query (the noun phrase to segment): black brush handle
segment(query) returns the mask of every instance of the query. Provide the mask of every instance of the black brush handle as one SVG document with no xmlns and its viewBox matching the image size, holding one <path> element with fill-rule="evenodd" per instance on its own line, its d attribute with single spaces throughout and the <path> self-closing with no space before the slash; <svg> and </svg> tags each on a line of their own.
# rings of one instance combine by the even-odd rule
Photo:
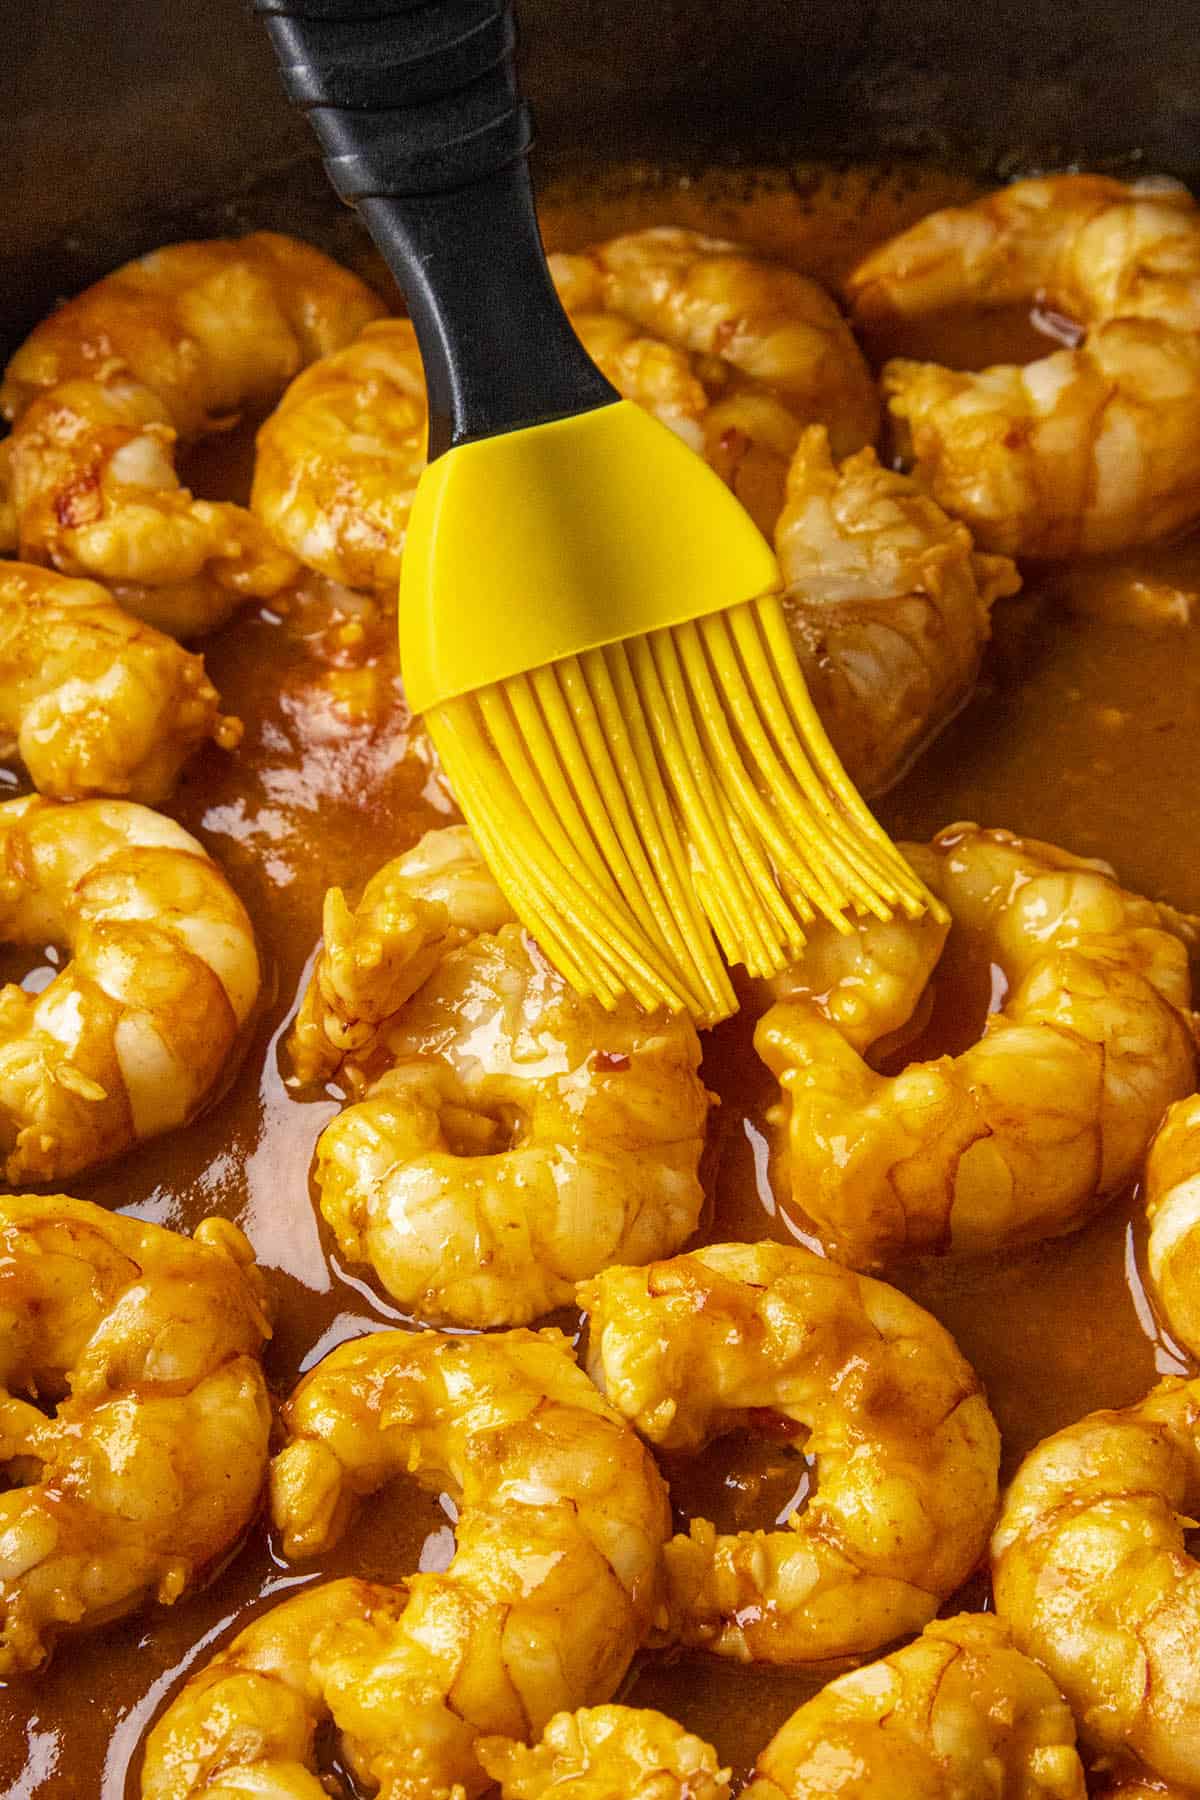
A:
<svg viewBox="0 0 1200 1800">
<path fill-rule="evenodd" d="M 512 0 L 254 0 L 276 48 L 289 98 L 309 114 L 332 182 L 343 199 L 355 205 L 404 292 L 420 345 L 429 390 L 429 457 L 463 442 L 594 409 L 618 397 L 582 349 L 556 295 L 541 244 L 527 162 L 533 127 L 517 86 Z"/>
</svg>

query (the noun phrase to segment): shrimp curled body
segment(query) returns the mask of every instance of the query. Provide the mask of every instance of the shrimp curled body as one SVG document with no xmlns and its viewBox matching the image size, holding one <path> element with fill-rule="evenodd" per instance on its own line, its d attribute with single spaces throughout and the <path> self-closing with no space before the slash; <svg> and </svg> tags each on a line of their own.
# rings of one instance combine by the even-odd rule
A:
<svg viewBox="0 0 1200 1800">
<path fill-rule="evenodd" d="M 343 1533 L 356 1499 L 407 1471 L 435 1490 L 449 1488 L 459 1505 L 456 1554 L 446 1571 L 413 1575 L 404 1591 L 344 1580 L 310 1590 L 261 1617 L 185 1687 L 149 1737 L 143 1784 L 146 1800 L 185 1800 L 193 1794 L 265 1791 L 298 1799 L 323 1793 L 312 1765 L 317 1724 L 332 1719 L 353 1772 L 386 1800 L 433 1800 L 478 1794 L 488 1784 L 473 1747 L 482 1733 L 526 1738 L 564 1708 L 604 1701 L 614 1692 L 659 1605 L 660 1555 L 669 1524 L 666 1491 L 649 1454 L 578 1368 L 562 1334 L 518 1332 L 477 1339 L 388 1330 L 338 1348 L 301 1381 L 284 1411 L 287 1442 L 271 1468 L 272 1509 L 288 1556 L 315 1554 Z"/>
<path fill-rule="evenodd" d="M 785 503 L 775 531 L 788 624 L 821 719 L 856 786 L 872 794 L 893 782 L 929 738 L 959 709 L 974 685 L 989 632 L 989 609 L 996 598 L 1016 592 L 1020 579 L 1008 558 L 978 554 L 965 527 L 950 520 L 909 478 L 882 467 L 869 447 L 835 466 L 826 431 L 815 425 L 804 432 L 788 472 Z"/>
<path fill-rule="evenodd" d="M 152 805 L 168 795 L 184 762 L 206 738 L 230 749 L 240 740 L 239 721 L 219 715 L 218 698 L 199 657 L 185 652 L 174 640 L 129 616 L 101 587 L 15 562 L 0 564 L 0 747 L 18 754 L 40 792 L 62 799 L 120 795 Z"/>
<path fill-rule="evenodd" d="M 1200 1382 L 1167 1379 L 1134 1407 L 1094 1413 L 1043 1441 L 1026 1457 L 1009 1489 L 991 1547 L 996 1605 L 1019 1646 L 1045 1667 L 1073 1707 L 1083 1740 L 1099 1753 L 1129 1753 L 1164 1780 L 1200 1786 L 1200 1703 L 1194 1673 L 1200 1646 L 1200 1569 L 1186 1549 L 1185 1534 L 1200 1504 Z"/>
<path fill-rule="evenodd" d="M 1121 889 L 1105 867 L 1005 832 L 958 825 L 907 852 L 927 885 L 946 903 L 958 929 L 1007 977 L 1008 995 L 978 1041 L 959 1056 L 911 1064 L 894 1078 L 875 1073 L 863 1058 L 872 1033 L 849 1039 L 821 998 L 784 1000 L 757 1026 L 756 1048 L 783 1086 L 789 1176 L 795 1200 L 814 1220 L 836 1256 L 856 1267 L 877 1267 L 903 1254 L 983 1250 L 1071 1231 L 1134 1176 L 1166 1106 L 1193 1090 L 1195 1073 L 1187 949 L 1156 905 Z M 862 941 L 870 946 L 878 928 L 866 927 Z"/>
<path fill-rule="evenodd" d="M 267 1463 L 270 1410 L 259 1358 L 269 1327 L 250 1247 L 236 1226 L 216 1218 L 202 1224 L 193 1239 L 62 1196 L 0 1197 L 0 1465 L 27 1482 L 0 1494 L 0 1677 L 38 1668 L 62 1628 L 103 1624 L 151 1596 L 170 1604 L 234 1544 L 256 1508 Z M 51 1417 L 21 1395 L 61 1401 Z"/>
<path fill-rule="evenodd" d="M 760 1754 L 745 1794 L 750 1800 L 993 1800 L 1084 1800 L 1085 1788 L 1071 1714 L 1049 1677 L 1014 1647 L 1007 1629 L 991 1615 L 963 1615 L 929 1624 L 920 1637 L 894 1653 L 834 1680 L 794 1713 Z M 657 1712 L 611 1705 L 553 1719 L 536 1746 L 484 1741 L 480 1758 L 501 1783 L 501 1800 L 725 1800 L 728 1771 L 717 1771 L 715 1751 Z"/>
<path fill-rule="evenodd" d="M 249 918 L 219 869 L 191 836 L 170 819 L 129 802 L 90 800 L 68 805 L 32 796 L 0 805 L 0 940 L 40 947 L 50 942 L 70 951 L 71 960 L 40 993 L 29 993 L 13 983 L 0 990 L 0 1148 L 7 1182 L 52 1180 L 117 1154 L 136 1141 L 176 1127 L 192 1116 L 227 1069 L 237 1036 L 259 992 L 259 963 Z"/>
<path fill-rule="evenodd" d="M 974 374 L 902 358 L 886 364 L 882 384 L 902 453 L 937 501 L 968 524 L 985 548 L 1034 558 L 1118 550 L 1164 538 L 1200 518 L 1195 446 L 1200 437 L 1200 210 L 1186 192 L 1157 184 L 1129 185 L 1099 176 L 1067 175 L 1019 182 L 965 207 L 936 212 L 869 255 L 852 274 L 848 292 L 855 318 L 865 326 L 967 305 L 1000 306 L 1037 300 L 1083 325 L 1083 342 L 1023 366 L 997 365 Z"/>
<path fill-rule="evenodd" d="M 398 318 L 370 322 L 353 342 L 314 363 L 291 383 L 277 407 L 258 431 L 251 509 L 276 539 L 307 566 L 350 588 L 395 595 L 413 495 L 425 462 L 427 403 L 422 364 L 412 322 Z"/>
<path fill-rule="evenodd" d="M 174 473 L 174 447 L 227 427 L 242 411 L 268 405 L 303 365 L 349 341 L 382 307 L 362 282 L 309 245 L 268 231 L 242 238 L 170 245 L 117 270 L 45 319 L 11 358 L 0 393 L 0 408 L 13 423 L 9 473 L 22 557 L 116 585 L 122 599 L 156 623 L 182 618 L 193 631 L 220 621 L 244 597 L 275 593 L 295 576 L 296 563 L 243 507 L 194 499 Z"/>
<path fill-rule="evenodd" d="M 366 1091 L 325 1129 L 317 1148 L 316 1177 L 322 1210 L 346 1255 L 372 1264 L 388 1292 L 428 1321 L 476 1326 L 525 1323 L 572 1299 L 575 1283 L 612 1261 L 642 1260 L 677 1249 L 695 1227 L 704 1197 L 698 1175 L 708 1098 L 697 1072 L 701 1049 L 686 1016 L 644 1015 L 629 1001 L 610 1012 L 574 993 L 509 916 L 465 830 L 435 832 L 373 878 L 355 915 L 339 900 L 326 908 L 327 940 L 292 1038 L 298 1067 L 310 1077 L 329 1068 L 321 1045 L 356 1045 L 348 1072 Z"/>
<path fill-rule="evenodd" d="M 1015 1647 L 1005 1627 L 988 1615 L 963 1615 L 928 1625 L 918 1639 L 886 1657 L 836 1678 L 792 1716 L 759 1757 L 744 1800 L 866 1800 L 881 1794 L 892 1800 L 1060 1800 L 1084 1800 L 1086 1790 L 1071 1713 L 1049 1677 Z"/>
<path fill-rule="evenodd" d="M 797 1246 L 717 1244 L 643 1269 L 612 1268 L 581 1288 L 580 1299 L 590 1316 L 590 1367 L 599 1387 L 650 1442 L 667 1450 L 694 1453 L 725 1431 L 765 1423 L 803 1438 L 817 1465 L 817 1492 L 784 1530 L 723 1536 L 700 1518 L 666 1547 L 671 1629 L 682 1642 L 742 1661 L 812 1663 L 870 1651 L 924 1625 L 978 1562 L 995 1515 L 999 1436 L 976 1378 L 941 1325 L 905 1296 L 884 1284 L 852 1274 Z"/>
</svg>

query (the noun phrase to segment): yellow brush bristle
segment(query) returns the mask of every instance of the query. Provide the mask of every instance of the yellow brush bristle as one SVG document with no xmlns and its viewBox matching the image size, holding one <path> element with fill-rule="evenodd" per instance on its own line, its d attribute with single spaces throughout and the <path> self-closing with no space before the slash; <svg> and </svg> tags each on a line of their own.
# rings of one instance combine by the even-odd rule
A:
<svg viewBox="0 0 1200 1800">
<path fill-rule="evenodd" d="M 804 927 L 820 914 L 847 931 L 849 915 L 942 912 L 883 832 L 845 774 L 809 698 L 778 597 L 772 596 L 539 669 L 433 707 L 425 718 L 462 811 L 516 913 L 571 985 L 610 1008 L 626 992 L 644 1007 L 684 1008 L 705 1025 L 737 1010 L 725 964 L 743 964 L 756 977 L 777 973 L 804 946 Z"/>
</svg>

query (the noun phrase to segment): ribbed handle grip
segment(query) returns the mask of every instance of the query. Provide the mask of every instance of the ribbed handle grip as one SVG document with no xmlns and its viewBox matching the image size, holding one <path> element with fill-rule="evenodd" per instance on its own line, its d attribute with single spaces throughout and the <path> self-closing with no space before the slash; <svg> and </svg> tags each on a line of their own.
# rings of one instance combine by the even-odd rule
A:
<svg viewBox="0 0 1200 1800">
<path fill-rule="evenodd" d="M 437 192 L 479 180 L 525 153 L 532 139 L 530 118 L 518 94 L 514 67 L 515 29 L 509 0 L 255 0 L 276 48 L 287 94 L 310 118 L 324 151 L 326 166 L 339 195 L 350 203 L 374 196 Z"/>
<path fill-rule="evenodd" d="M 273 41 L 289 96 L 307 114 L 321 145 L 330 179 L 343 199 L 356 205 L 405 292 L 421 346 L 430 397 L 430 457 L 454 444 L 606 404 L 617 397 L 576 340 L 550 281 L 538 232 L 526 162 L 533 126 L 517 87 L 512 0 L 254 0 Z"/>
</svg>

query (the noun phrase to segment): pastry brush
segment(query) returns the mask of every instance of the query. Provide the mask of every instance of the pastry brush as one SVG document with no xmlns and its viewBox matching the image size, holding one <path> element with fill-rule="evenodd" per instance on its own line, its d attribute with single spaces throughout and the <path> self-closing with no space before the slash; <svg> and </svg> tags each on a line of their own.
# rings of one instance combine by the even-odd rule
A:
<svg viewBox="0 0 1200 1800">
<path fill-rule="evenodd" d="M 934 903 L 872 816 L 842 768 L 808 696 L 779 597 L 779 570 L 768 544 L 718 476 L 664 425 L 618 395 L 584 352 L 556 295 L 542 248 L 527 163 L 532 128 L 516 82 L 512 9 L 507 0 L 258 0 L 292 100 L 309 114 L 335 190 L 356 207 L 405 294 L 424 360 L 429 409 L 428 463 L 415 496 L 403 556 L 399 611 L 401 665 L 411 710 L 422 715 L 464 816 L 513 909 L 569 983 L 611 1008 L 623 994 L 712 1023 L 737 1008 L 727 963 L 766 977 L 798 954 L 815 917 L 849 930 L 852 915 L 918 914 Z"/>
</svg>

